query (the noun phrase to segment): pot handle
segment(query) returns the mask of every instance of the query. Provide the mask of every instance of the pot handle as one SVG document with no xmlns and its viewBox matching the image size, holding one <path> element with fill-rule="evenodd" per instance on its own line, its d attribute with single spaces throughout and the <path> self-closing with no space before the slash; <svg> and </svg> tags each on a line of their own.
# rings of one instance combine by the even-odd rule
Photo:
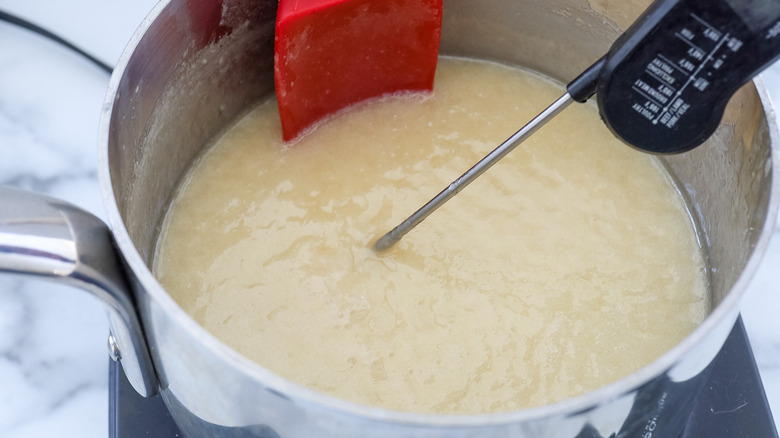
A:
<svg viewBox="0 0 780 438">
<path fill-rule="evenodd" d="M 0 187 L 0 273 L 4 272 L 59 281 L 81 288 L 101 300 L 106 305 L 111 333 L 109 344 L 113 358 L 120 360 L 124 371 L 135 390 L 145 397 L 156 394 L 158 383 L 146 341 L 134 303 L 134 299 L 108 227 L 105 223 L 90 213 L 64 201 L 39 194 L 7 187 Z"/>
</svg>

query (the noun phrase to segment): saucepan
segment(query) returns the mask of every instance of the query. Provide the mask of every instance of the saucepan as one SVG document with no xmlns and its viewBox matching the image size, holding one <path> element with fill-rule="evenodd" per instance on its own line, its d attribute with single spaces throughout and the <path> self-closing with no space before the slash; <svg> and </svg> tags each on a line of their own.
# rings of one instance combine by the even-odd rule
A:
<svg viewBox="0 0 780 438">
<path fill-rule="evenodd" d="M 273 93 L 273 55 L 276 0 L 163 0 L 154 8 L 131 40 L 111 78 L 100 126 L 99 172 L 109 225 L 62 201 L 8 188 L 0 189 L 0 268 L 5 272 L 49 278 L 79 286 L 105 301 L 111 329 L 110 350 L 139 394 L 149 396 L 159 392 L 183 432 L 189 437 L 534 437 L 677 436 L 711 362 L 723 344 L 738 315 L 740 299 L 768 243 L 780 198 L 778 170 L 778 131 L 762 84 L 750 82 L 734 96 L 716 133 L 706 144 L 685 154 L 661 158 L 676 181 L 703 232 L 702 244 L 708 256 L 712 312 L 691 335 L 646 367 L 610 385 L 558 403 L 519 411 L 477 415 L 429 415 L 398 412 L 350 403 L 298 386 L 246 359 L 206 332 L 171 299 L 149 270 L 160 222 L 179 180 L 208 141 L 250 106 Z M 441 54 L 482 59 L 523 66 L 566 83 L 606 52 L 611 42 L 641 13 L 650 1 L 607 2 L 600 0 L 445 0 Z"/>
</svg>

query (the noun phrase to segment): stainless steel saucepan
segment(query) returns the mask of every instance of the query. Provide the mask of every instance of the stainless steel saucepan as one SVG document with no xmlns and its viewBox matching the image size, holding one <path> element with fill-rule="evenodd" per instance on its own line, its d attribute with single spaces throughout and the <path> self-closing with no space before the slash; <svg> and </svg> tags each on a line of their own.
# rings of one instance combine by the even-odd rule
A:
<svg viewBox="0 0 780 438">
<path fill-rule="evenodd" d="M 684 193 L 703 232 L 710 270 L 713 309 L 701 326 L 670 351 L 638 372 L 590 393 L 547 406 L 497 414 L 445 416 L 404 413 L 353 404 L 303 388 L 252 363 L 211 336 L 185 313 L 154 279 L 149 267 L 161 220 L 177 182 L 204 145 L 247 107 L 273 92 L 273 53 L 276 0 L 162 0 L 146 18 L 121 58 L 111 80 L 100 126 L 100 177 L 110 226 L 88 213 L 56 199 L 0 187 L 0 269 L 7 272 L 55 279 L 80 286 L 105 301 L 110 317 L 112 351 L 137 391 L 145 396 L 159 392 L 187 437 L 540 437 L 561 438 L 625 436 L 643 437 L 676 436 L 710 365 L 736 320 L 740 298 L 766 247 L 779 203 L 778 134 L 762 84 L 749 83 L 734 97 L 715 136 L 703 146 L 688 153 L 662 159 Z M 617 35 L 648 5 L 649 1 L 557 0 L 445 0 L 441 53 L 478 58 L 527 67 L 566 82 L 603 54 Z"/>
</svg>

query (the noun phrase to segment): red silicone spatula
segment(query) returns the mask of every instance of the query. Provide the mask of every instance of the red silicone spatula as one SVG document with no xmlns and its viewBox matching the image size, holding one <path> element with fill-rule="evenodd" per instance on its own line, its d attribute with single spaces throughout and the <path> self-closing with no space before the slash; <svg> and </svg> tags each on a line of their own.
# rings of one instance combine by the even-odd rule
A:
<svg viewBox="0 0 780 438">
<path fill-rule="evenodd" d="M 275 60 L 275 80 L 284 140 L 292 140 L 319 120 L 348 106 L 366 99 L 400 91 L 432 91 L 441 31 L 442 0 L 280 0 L 276 23 Z"/>
</svg>

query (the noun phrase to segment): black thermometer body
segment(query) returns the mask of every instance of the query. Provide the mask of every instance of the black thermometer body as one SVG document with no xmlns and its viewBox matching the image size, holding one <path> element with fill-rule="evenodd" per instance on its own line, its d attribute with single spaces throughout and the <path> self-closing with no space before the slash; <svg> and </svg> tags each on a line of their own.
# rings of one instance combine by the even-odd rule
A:
<svg viewBox="0 0 780 438">
<path fill-rule="evenodd" d="M 728 100 L 737 90 L 780 56 L 780 0 L 658 0 L 620 37 L 600 63 L 595 91 L 601 116 L 611 131 L 626 143 L 645 151 L 664 154 L 684 152 L 701 144 L 713 133 L 719 123 Z"/>
</svg>

